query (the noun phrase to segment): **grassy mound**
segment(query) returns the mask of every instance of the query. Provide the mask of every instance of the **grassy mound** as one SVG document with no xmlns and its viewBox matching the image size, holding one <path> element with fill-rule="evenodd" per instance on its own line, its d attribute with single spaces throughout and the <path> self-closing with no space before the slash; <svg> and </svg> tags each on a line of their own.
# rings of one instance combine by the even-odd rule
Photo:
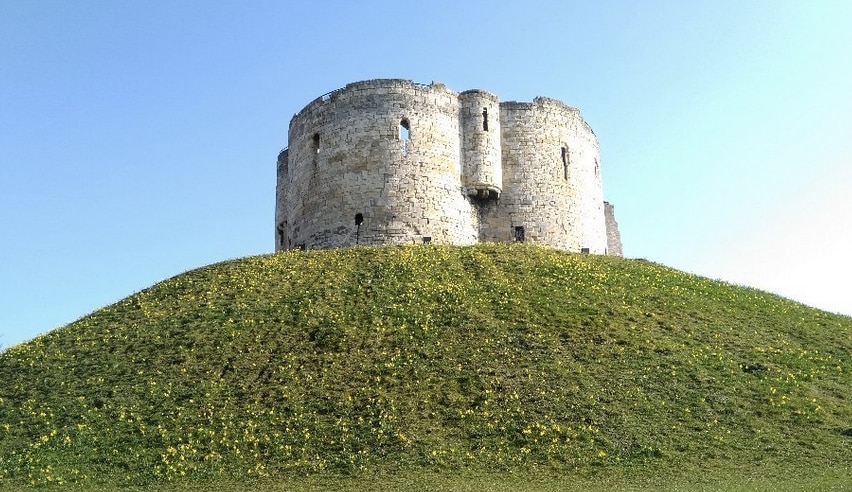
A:
<svg viewBox="0 0 852 492">
<path fill-rule="evenodd" d="M 28 343 L 10 347 L 0 357 L 0 484 L 77 482 L 146 484 L 164 481 L 389 473 L 409 471 L 556 473 L 568 476 L 651 468 L 662 474 L 667 470 L 759 466 L 770 470 L 849 469 L 852 453 L 852 319 L 815 310 L 772 295 L 701 278 L 642 261 L 565 253 L 527 245 L 484 245 L 473 247 L 390 247 L 280 253 L 212 265 L 174 277 Z"/>
</svg>

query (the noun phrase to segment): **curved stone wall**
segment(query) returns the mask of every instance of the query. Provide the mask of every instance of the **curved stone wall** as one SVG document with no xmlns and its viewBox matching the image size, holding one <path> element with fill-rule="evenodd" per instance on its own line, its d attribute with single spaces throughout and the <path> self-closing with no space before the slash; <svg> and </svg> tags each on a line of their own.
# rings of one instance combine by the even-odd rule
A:
<svg viewBox="0 0 852 492">
<path fill-rule="evenodd" d="M 287 187 L 279 222 L 285 222 L 285 247 L 337 247 L 355 244 L 401 244 L 420 241 L 427 237 L 439 243 L 470 244 L 476 242 L 471 206 L 459 191 L 460 161 L 458 95 L 440 84 L 422 85 L 402 80 L 379 80 L 354 83 L 312 102 L 291 120 L 289 136 Z M 359 228 L 354 218 L 361 213 L 362 222 Z"/>
<path fill-rule="evenodd" d="M 553 99 L 537 98 L 531 103 L 500 103 L 496 95 L 479 89 L 456 94 L 440 83 L 418 84 L 406 80 L 384 79 L 356 82 L 314 100 L 290 120 L 289 147 L 279 155 L 276 197 L 276 249 L 341 247 L 358 244 L 407 244 L 424 242 L 470 244 L 480 241 L 530 241 L 568 250 L 605 254 L 607 241 L 597 139 L 577 110 Z"/>
<path fill-rule="evenodd" d="M 466 189 L 466 195 L 481 198 L 497 198 L 502 190 L 501 131 L 499 101 L 496 95 L 480 90 L 463 91 L 459 96 L 461 129 L 462 129 L 461 153 L 462 161 L 462 184 Z"/>
<path fill-rule="evenodd" d="M 591 130 L 582 119 L 578 110 L 553 99 L 537 98 L 531 103 L 505 102 L 501 104 L 503 174 L 504 189 L 498 206 L 492 207 L 482 219 L 480 228 L 482 240 L 503 241 L 520 240 L 545 244 L 561 249 L 606 254 L 606 232 L 603 211 L 602 187 L 599 173 L 594 170 L 599 159 L 597 141 Z"/>
</svg>

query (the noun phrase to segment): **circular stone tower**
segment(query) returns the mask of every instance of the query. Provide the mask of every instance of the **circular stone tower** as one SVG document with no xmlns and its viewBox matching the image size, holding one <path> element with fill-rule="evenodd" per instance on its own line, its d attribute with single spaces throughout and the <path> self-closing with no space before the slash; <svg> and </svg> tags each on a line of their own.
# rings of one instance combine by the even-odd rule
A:
<svg viewBox="0 0 852 492">
<path fill-rule="evenodd" d="M 504 191 L 498 208 L 483 217 L 482 231 L 484 239 L 499 241 L 513 240 L 540 243 L 566 250 L 605 254 L 607 246 L 602 187 L 598 166 L 599 154 L 597 139 L 591 129 L 581 117 L 579 111 L 553 99 L 538 97 L 531 103 L 505 102 L 501 104 L 503 174 Z"/>
<path fill-rule="evenodd" d="M 460 141 L 458 95 L 440 84 L 423 85 L 404 80 L 371 80 L 352 84 L 314 100 L 291 119 L 282 207 L 278 210 L 279 248 L 324 248 L 363 244 L 408 244 L 420 242 L 471 244 L 476 242 L 475 214 L 470 204 L 460 192 Z"/>
<path fill-rule="evenodd" d="M 607 225 L 616 222 L 605 218 L 597 138 L 576 110 L 554 99 L 536 98 L 532 103 L 500 102 L 495 94 L 479 89 L 456 93 L 439 83 L 419 84 L 407 80 L 381 79 L 353 83 L 315 99 L 292 118 L 289 128 L 289 147 L 279 154 L 275 228 L 276 250 L 295 248 L 330 248 L 364 244 L 414 244 L 428 242 L 463 245 L 483 241 L 528 241 L 576 252 L 607 254 Z"/>
<path fill-rule="evenodd" d="M 472 197 L 483 198 L 498 198 L 502 188 L 502 170 L 500 136 L 501 132 L 499 109 L 499 101 L 496 95 L 482 90 L 471 90 L 460 93 L 459 98 L 462 135 L 461 149 L 462 165 L 462 184 L 466 189 L 466 194 Z"/>
</svg>

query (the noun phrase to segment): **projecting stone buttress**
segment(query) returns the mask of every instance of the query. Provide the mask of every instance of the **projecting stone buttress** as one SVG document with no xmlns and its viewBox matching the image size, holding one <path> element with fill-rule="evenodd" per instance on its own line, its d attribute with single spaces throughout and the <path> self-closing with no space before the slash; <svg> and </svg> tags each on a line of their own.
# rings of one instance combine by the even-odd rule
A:
<svg viewBox="0 0 852 492">
<path fill-rule="evenodd" d="M 456 93 L 439 83 L 419 84 L 407 80 L 383 79 L 355 82 L 314 100 L 292 118 L 289 128 L 289 146 L 279 154 L 275 226 L 276 250 L 295 248 L 330 248 L 364 244 L 391 244 L 432 243 L 465 245 L 483 241 L 528 241 L 576 252 L 621 254 L 607 250 L 615 220 L 607 220 L 603 199 L 598 141 L 577 110 L 551 98 L 536 98 L 532 103 L 500 102 L 496 95 L 479 89 Z"/>
</svg>

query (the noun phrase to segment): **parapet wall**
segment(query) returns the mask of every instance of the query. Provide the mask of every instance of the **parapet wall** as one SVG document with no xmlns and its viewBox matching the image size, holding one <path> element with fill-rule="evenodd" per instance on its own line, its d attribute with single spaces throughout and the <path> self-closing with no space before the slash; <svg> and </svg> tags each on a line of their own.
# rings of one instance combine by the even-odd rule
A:
<svg viewBox="0 0 852 492">
<path fill-rule="evenodd" d="M 407 80 L 381 79 L 353 83 L 314 100 L 290 120 L 288 148 L 279 155 L 276 197 L 276 250 L 292 248 L 330 248 L 361 244 L 399 244 L 427 242 L 467 245 L 480 241 L 530 241 L 568 250 L 604 254 L 608 251 L 597 138 L 575 109 L 553 99 L 537 98 L 531 103 L 501 103 L 494 94 L 479 89 L 457 93 L 438 83 L 417 84 Z"/>
</svg>

